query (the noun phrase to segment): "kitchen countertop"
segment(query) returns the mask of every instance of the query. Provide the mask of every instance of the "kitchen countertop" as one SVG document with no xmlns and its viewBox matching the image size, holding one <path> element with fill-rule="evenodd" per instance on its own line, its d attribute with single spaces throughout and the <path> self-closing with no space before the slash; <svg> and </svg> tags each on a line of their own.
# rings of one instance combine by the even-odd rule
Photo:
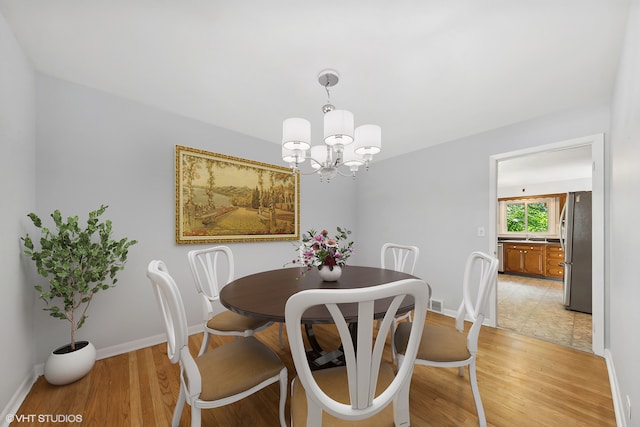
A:
<svg viewBox="0 0 640 427">
<path fill-rule="evenodd" d="M 505 240 L 498 240 L 498 243 L 505 243 L 526 244 L 559 244 L 559 240 L 557 239 L 541 240 L 536 240 L 514 239 L 507 239 Z"/>
</svg>

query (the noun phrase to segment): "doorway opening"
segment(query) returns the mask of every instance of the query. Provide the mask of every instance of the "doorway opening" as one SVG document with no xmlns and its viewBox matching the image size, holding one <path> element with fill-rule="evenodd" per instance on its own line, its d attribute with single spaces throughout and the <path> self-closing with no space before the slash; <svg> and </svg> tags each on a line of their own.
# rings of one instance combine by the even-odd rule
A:
<svg viewBox="0 0 640 427">
<path fill-rule="evenodd" d="M 490 223 L 489 236 L 494 254 L 498 255 L 498 172 L 501 162 L 520 161 L 530 156 L 533 161 L 557 152 L 567 154 L 571 149 L 590 148 L 592 165 L 591 190 L 593 195 L 592 226 L 592 311 L 590 326 L 587 319 L 570 311 L 567 313 L 559 311 L 555 314 L 565 317 L 565 323 L 571 325 L 571 333 L 565 330 L 563 341 L 554 341 L 562 344 L 591 351 L 599 355 L 604 355 L 604 134 L 590 136 L 492 156 L 490 160 L 491 179 L 490 196 Z M 538 327 L 537 335 L 552 334 L 543 331 L 540 324 L 552 324 L 553 320 L 547 323 L 545 317 L 552 318 L 550 308 L 545 306 L 546 302 L 554 301 L 557 309 L 564 309 L 561 296 L 564 281 L 543 279 L 537 282 L 522 275 L 500 274 L 500 280 L 490 300 L 491 312 L 489 323 L 493 326 L 513 325 L 517 318 L 515 311 L 519 311 L 520 320 L 526 329 L 522 333 L 536 336 L 531 332 Z M 558 191 L 543 190 L 535 185 L 520 187 L 521 192 L 531 195 L 545 193 L 556 193 L 574 191 L 570 186 Z M 522 294 L 530 297 L 525 299 L 528 305 L 518 308 L 514 301 L 511 312 L 504 304 L 506 297 L 511 296 L 515 302 L 519 288 Z M 528 327 L 522 318 L 527 316 L 526 310 L 538 306 L 537 313 L 530 313 Z M 538 170 L 534 170 L 534 174 L 545 174 L 544 164 Z M 544 238 L 549 238 L 554 243 L 552 233 Z M 554 340 L 543 336 L 538 336 L 543 339 Z M 522 235 L 523 240 L 531 236 Z M 585 342 L 589 337 L 592 343 Z M 537 295 L 537 301 L 532 300 Z"/>
</svg>

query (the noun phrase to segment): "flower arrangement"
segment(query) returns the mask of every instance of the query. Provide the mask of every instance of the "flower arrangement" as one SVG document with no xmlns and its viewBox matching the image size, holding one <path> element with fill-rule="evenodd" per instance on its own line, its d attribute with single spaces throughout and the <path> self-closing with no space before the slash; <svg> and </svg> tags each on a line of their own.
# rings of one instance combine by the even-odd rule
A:
<svg viewBox="0 0 640 427">
<path fill-rule="evenodd" d="M 353 241 L 348 240 L 348 236 L 352 232 L 337 226 L 337 233 L 333 238 L 329 237 L 329 231 L 323 230 L 319 233 L 312 229 L 302 236 L 302 243 L 298 248 L 301 254 L 300 259 L 293 260 L 293 264 L 300 263 L 306 266 L 308 271 L 315 266 L 319 269 L 323 266 L 328 266 L 331 271 L 334 266 L 344 267 L 347 260 L 353 252 Z"/>
</svg>

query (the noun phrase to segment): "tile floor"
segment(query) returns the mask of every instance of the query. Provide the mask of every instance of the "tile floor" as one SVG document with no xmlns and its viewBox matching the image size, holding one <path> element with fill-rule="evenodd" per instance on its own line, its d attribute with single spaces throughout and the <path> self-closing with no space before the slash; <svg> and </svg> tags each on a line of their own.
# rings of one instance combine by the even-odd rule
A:
<svg viewBox="0 0 640 427">
<path fill-rule="evenodd" d="M 498 326 L 507 329 L 526 335 L 582 350 L 591 352 L 592 343 L 591 328 L 591 315 L 567 310 L 562 306 L 562 282 L 558 281 L 503 274 L 498 274 Z"/>
</svg>

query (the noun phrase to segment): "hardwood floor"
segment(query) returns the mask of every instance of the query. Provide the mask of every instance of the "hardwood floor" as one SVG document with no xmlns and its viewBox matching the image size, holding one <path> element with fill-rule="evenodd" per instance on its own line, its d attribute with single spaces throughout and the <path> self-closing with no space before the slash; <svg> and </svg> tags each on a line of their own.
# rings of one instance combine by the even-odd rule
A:
<svg viewBox="0 0 640 427">
<path fill-rule="evenodd" d="M 479 385 L 489 426 L 615 426 L 615 417 L 605 360 L 588 353 L 513 333 L 506 330 L 483 327 L 480 336 L 480 350 L 477 364 Z M 107 426 L 169 426 L 179 387 L 177 366 L 171 365 L 166 356 L 166 343 L 98 361 L 89 375 L 73 384 L 65 386 L 50 386 L 41 376 L 23 403 L 18 414 L 33 418 L 33 422 L 15 422 L 11 425 L 59 426 L 64 425 Z M 477 426 L 477 418 L 466 371 L 464 378 L 458 377 L 457 370 L 416 366 L 411 385 L 411 421 L 413 426 Z M 278 426 L 278 387 L 277 383 L 242 401 L 222 408 L 203 410 L 203 426 Z M 281 351 L 278 341 L 278 324 L 256 335 L 278 353 L 288 368 L 290 381 L 294 375 L 293 363 L 287 349 Z M 82 417 L 82 423 L 39 422 L 39 415 L 65 416 L 77 415 Z M 336 345 L 336 337 L 330 326 L 320 327 L 317 335 L 324 345 Z M 427 322 L 453 325 L 453 319 L 429 312 Z M 189 343 L 192 353 L 197 354 L 201 341 L 201 334 L 191 336 Z M 185 404 L 180 426 L 190 426 L 190 408 Z M 213 338 L 212 346 L 220 345 L 231 338 Z"/>
</svg>

